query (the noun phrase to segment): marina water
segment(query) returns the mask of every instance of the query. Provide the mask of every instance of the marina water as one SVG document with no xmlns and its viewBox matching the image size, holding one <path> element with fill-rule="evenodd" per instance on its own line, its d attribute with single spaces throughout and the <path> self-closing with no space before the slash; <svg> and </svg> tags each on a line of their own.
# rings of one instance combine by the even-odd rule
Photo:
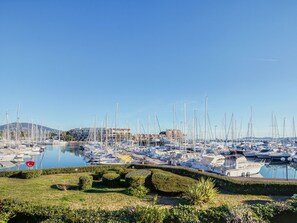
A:
<svg viewBox="0 0 297 223">
<path fill-rule="evenodd" d="M 83 153 L 78 145 L 68 145 L 64 146 L 58 145 L 47 145 L 45 151 L 38 155 L 31 157 L 35 162 L 34 170 L 35 169 L 52 168 L 56 168 L 78 166 L 85 166 L 89 165 L 88 160 L 84 157 Z M 281 164 L 275 164 L 271 165 L 267 164 L 262 167 L 260 171 L 260 177 L 286 179 L 287 175 L 289 179 L 297 179 L 297 167 L 293 167 L 289 165 Z M 1 168 L 0 170 L 27 170 L 28 168 L 25 163 L 21 164 L 21 165 L 10 168 Z M 25 162 L 29 160 L 31 159 L 25 159 Z"/>
</svg>

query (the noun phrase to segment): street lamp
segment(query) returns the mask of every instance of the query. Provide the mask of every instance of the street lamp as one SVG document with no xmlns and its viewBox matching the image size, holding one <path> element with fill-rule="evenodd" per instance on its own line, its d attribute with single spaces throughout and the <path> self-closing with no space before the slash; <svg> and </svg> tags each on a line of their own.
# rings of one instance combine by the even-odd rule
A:
<svg viewBox="0 0 297 223">
<path fill-rule="evenodd" d="M 287 160 L 289 162 L 293 161 L 292 160 L 292 159 L 293 158 L 289 157 L 286 159 L 284 156 L 283 158 L 282 156 L 281 161 L 284 162 Z M 286 161 L 286 180 L 288 180 L 288 164 Z"/>
</svg>

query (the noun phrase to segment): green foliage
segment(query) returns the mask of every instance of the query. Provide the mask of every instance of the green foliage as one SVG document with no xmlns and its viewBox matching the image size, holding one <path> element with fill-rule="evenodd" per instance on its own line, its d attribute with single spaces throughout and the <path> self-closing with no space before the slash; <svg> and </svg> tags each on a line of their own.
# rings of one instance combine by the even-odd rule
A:
<svg viewBox="0 0 297 223">
<path fill-rule="evenodd" d="M 157 169 L 165 171 L 171 172 L 178 175 L 183 176 L 189 177 L 194 179 L 198 179 L 202 177 L 211 178 L 215 180 L 217 188 L 234 193 L 244 194 L 261 195 L 283 195 L 292 196 L 297 190 L 297 182 L 277 181 L 268 181 L 264 179 L 254 180 L 255 179 L 241 181 L 240 179 L 235 179 L 228 177 L 201 171 L 187 168 L 183 167 L 165 166 L 159 165 L 147 165 L 133 164 L 134 168 L 139 169 Z"/>
<path fill-rule="evenodd" d="M 26 171 L 22 171 L 21 174 L 21 178 L 24 179 L 30 179 L 40 177 L 42 174 L 42 170 L 24 170 Z"/>
<path fill-rule="evenodd" d="M 93 180 L 92 176 L 82 176 L 80 177 L 79 178 L 79 183 L 78 185 L 80 190 L 86 190 L 92 188 Z"/>
<path fill-rule="evenodd" d="M 140 186 L 138 187 L 129 187 L 128 191 L 130 195 L 131 194 L 133 196 L 137 197 L 141 199 L 144 199 L 149 191 L 149 189 L 148 189 L 144 186 Z"/>
<path fill-rule="evenodd" d="M 115 172 L 109 172 L 105 173 L 102 177 L 102 181 L 104 184 L 105 185 L 111 187 L 118 187 L 120 183 L 120 175 Z"/>
<path fill-rule="evenodd" d="M 31 223 L 62 223 L 126 223 L 130 222 L 139 223 L 215 223 L 219 222 L 222 223 L 237 223 L 268 222 L 281 214 L 291 214 L 297 211 L 297 209 L 290 206 L 284 202 L 273 202 L 266 205 L 247 205 L 234 207 L 222 206 L 203 210 L 199 209 L 194 206 L 186 206 L 180 205 L 170 208 L 163 208 L 155 205 L 149 206 L 138 206 L 135 208 L 127 208 L 114 211 L 108 211 L 100 209 L 72 209 L 59 206 L 45 206 L 35 205 L 25 202 L 18 202 L 10 200 L 0 201 L 0 223 L 15 222 L 25 222 L 26 218 Z M 262 217 L 267 215 L 267 209 L 269 213 L 274 209 L 273 216 L 267 218 Z M 282 219 L 278 222 L 283 222 Z"/>
<path fill-rule="evenodd" d="M 288 204 L 289 204 L 294 207 L 297 207 L 297 197 L 295 197 L 297 196 L 293 197 L 288 200 Z"/>
<path fill-rule="evenodd" d="M 54 168 L 42 169 L 42 175 L 48 175 L 61 174 L 78 173 L 82 173 L 87 172 L 94 173 L 98 172 L 105 171 L 115 168 L 115 166 L 116 165 L 98 165 L 94 166 L 86 166 L 74 167 L 58 168 Z M 18 170 L 14 170 L 16 171 L 0 171 L 0 177 L 12 177 L 17 178 L 21 177 L 21 173 L 25 171 Z M 126 165 L 117 165 L 116 167 L 125 169 L 128 166 Z M 33 172 L 36 171 L 40 171 L 38 170 L 29 170 Z"/>
<path fill-rule="evenodd" d="M 189 200 L 192 204 L 196 205 L 201 206 L 206 203 L 213 201 L 217 197 L 218 193 L 218 191 L 215 187 L 215 182 L 211 179 L 209 179 L 201 178 L 197 183 L 189 187 L 184 194 L 185 198 Z"/>
<path fill-rule="evenodd" d="M 230 208 L 230 214 L 226 219 L 228 223 L 245 223 L 254 222 L 252 223 L 260 222 L 264 222 L 263 219 L 259 218 L 256 213 L 254 213 L 250 207 L 246 205 L 242 206 L 237 206 Z"/>
<path fill-rule="evenodd" d="M 94 176 L 95 176 L 95 178 L 99 180 L 100 179 L 101 179 L 103 175 L 110 172 L 114 172 L 120 175 L 121 179 L 122 178 L 125 176 L 126 168 L 115 166 L 115 167 L 103 169 L 99 171 L 96 172 Z"/>
<path fill-rule="evenodd" d="M 205 210 L 200 210 L 199 217 L 199 218 L 201 222 L 211 223 L 215 223 L 219 222 L 221 223 L 226 222 L 226 220 L 230 215 L 230 210 L 229 206 L 225 205 L 222 205 L 222 206 L 210 208 Z"/>
<path fill-rule="evenodd" d="M 188 177 L 185 177 L 181 176 L 168 172 L 158 170 L 154 170 L 152 176 L 152 183 L 154 187 L 157 191 L 169 193 L 180 193 L 185 192 L 188 188 L 189 186 L 194 185 L 197 181 Z"/>
<path fill-rule="evenodd" d="M 136 223 L 162 223 L 167 216 L 168 214 L 168 210 L 164 208 L 159 208 L 158 206 L 154 206 L 138 206 L 136 207 L 134 212 L 135 220 Z"/>
<path fill-rule="evenodd" d="M 150 181 L 151 171 L 149 170 L 141 169 L 143 170 L 138 170 L 132 171 L 127 174 L 126 174 L 125 178 L 127 183 L 130 187 L 132 187 L 136 188 L 140 186 L 148 186 L 150 185 Z"/>
<path fill-rule="evenodd" d="M 199 211 L 196 207 L 192 206 L 184 205 L 179 205 L 170 209 L 167 219 L 168 222 L 181 223 L 196 223 L 200 222 L 199 219 Z"/>
</svg>

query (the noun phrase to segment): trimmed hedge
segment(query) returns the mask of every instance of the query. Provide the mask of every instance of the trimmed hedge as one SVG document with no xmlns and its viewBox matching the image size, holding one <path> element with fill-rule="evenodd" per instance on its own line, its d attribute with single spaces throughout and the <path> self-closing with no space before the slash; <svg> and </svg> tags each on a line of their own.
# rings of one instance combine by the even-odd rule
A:
<svg viewBox="0 0 297 223">
<path fill-rule="evenodd" d="M 138 170 L 132 171 L 127 174 L 126 173 L 125 180 L 126 178 L 126 183 L 130 186 L 134 188 L 141 186 L 145 186 L 150 187 L 151 183 L 151 172 L 150 170 L 142 169 L 143 170 Z"/>
<path fill-rule="evenodd" d="M 139 169 L 158 169 L 170 172 L 178 175 L 183 176 L 189 177 L 194 179 L 198 179 L 202 177 L 205 177 L 214 179 L 217 187 L 226 191 L 242 194 L 267 195 L 282 195 L 291 196 L 297 192 L 297 182 L 291 181 L 273 181 L 273 179 L 268 180 L 260 178 L 258 179 L 251 179 L 245 178 L 242 181 L 241 178 L 232 178 L 228 177 L 201 171 L 184 167 L 165 166 L 157 165 L 144 165 L 134 164 L 133 167 Z"/>
<path fill-rule="evenodd" d="M 107 170 L 117 168 L 123 168 L 124 170 L 130 166 L 128 165 L 122 164 L 124 165 L 106 165 L 86 166 L 73 167 L 59 168 L 54 168 L 42 169 L 42 175 L 49 175 L 60 174 L 79 173 L 90 172 L 94 173 L 104 171 L 102 170 Z M 20 170 L 17 170 L 15 171 L 0 171 L 0 177 L 20 177 L 22 172 L 24 171 Z M 38 170 L 29 170 L 32 171 L 40 171 Z"/>
<path fill-rule="evenodd" d="M 280 181 L 266 180 L 264 179 L 254 180 L 246 178 L 244 180 L 222 176 L 210 173 L 200 171 L 184 167 L 163 166 L 159 165 L 144 165 L 134 164 L 132 165 L 106 165 L 90 166 L 78 167 L 58 168 L 42 169 L 42 175 L 60 174 L 75 173 L 90 172 L 94 173 L 110 169 L 117 167 L 126 168 L 133 167 L 137 169 L 159 169 L 171 172 L 178 175 L 190 177 L 194 179 L 198 179 L 201 177 L 209 177 L 216 180 L 216 187 L 228 191 L 235 193 L 245 194 L 266 195 L 286 195 L 290 196 L 297 192 L 297 182 Z M 0 171 L 0 177 L 21 177 L 22 171 Z M 30 170 L 33 171 L 39 171 L 37 170 Z"/>
<path fill-rule="evenodd" d="M 93 181 L 93 177 L 91 176 L 81 176 L 79 179 L 79 183 L 78 185 L 80 190 L 86 190 L 92 188 Z"/>
<path fill-rule="evenodd" d="M 138 222 L 155 223 L 192 223 L 196 222 L 203 223 L 210 223 L 245 222 L 270 222 L 277 218 L 279 222 L 288 222 L 286 223 L 296 222 L 294 218 L 293 221 L 286 221 L 285 218 L 278 218 L 285 215 L 296 215 L 297 209 L 289 205 L 285 202 L 274 202 L 263 205 L 247 205 L 231 207 L 225 205 L 204 210 L 198 209 L 192 206 L 180 205 L 169 208 L 161 208 L 157 206 L 138 206 L 135 208 L 125 208 L 114 211 L 109 211 L 100 209 L 72 209 L 59 206 L 47 206 L 35 205 L 25 202 L 18 202 L 11 200 L 0 201 L 0 217 L 5 216 L 6 219 L 1 218 L 0 220 L 11 223 L 22 222 L 38 223 L 42 222 L 83 223 L 134 223 Z"/>
<path fill-rule="evenodd" d="M 120 183 L 120 175 L 115 172 L 107 172 L 109 173 L 105 173 L 102 177 L 102 181 L 104 185 L 111 187 L 118 187 Z"/>
<path fill-rule="evenodd" d="M 153 170 L 152 179 L 152 183 L 154 187 L 154 189 L 161 192 L 170 193 L 181 193 L 186 192 L 188 188 L 198 182 L 197 181 L 197 180 L 192 179 L 192 178 L 180 176 L 172 173 L 159 170 Z"/>
<path fill-rule="evenodd" d="M 115 167 L 103 169 L 95 173 L 94 176 L 97 180 L 100 180 L 104 174 L 108 173 L 109 172 L 114 172 L 120 175 L 122 179 L 123 178 L 125 177 L 126 169 L 126 168 L 115 166 Z"/>
<path fill-rule="evenodd" d="M 27 171 L 22 171 L 20 175 L 22 179 L 29 179 L 36 178 L 41 176 L 43 171 L 41 170 L 25 170 Z"/>
</svg>

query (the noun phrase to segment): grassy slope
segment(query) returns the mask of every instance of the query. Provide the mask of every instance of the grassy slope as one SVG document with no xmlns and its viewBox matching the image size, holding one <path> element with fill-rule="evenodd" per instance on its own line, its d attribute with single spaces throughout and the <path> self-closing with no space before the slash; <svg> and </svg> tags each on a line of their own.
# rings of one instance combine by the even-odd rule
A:
<svg viewBox="0 0 297 223">
<path fill-rule="evenodd" d="M 85 174 L 59 174 L 57 175 L 47 175 L 34 179 L 28 179 L 0 178 L 0 199 L 10 198 L 25 201 L 31 201 L 32 203 L 46 205 L 61 205 L 73 208 L 93 208 L 100 207 L 104 209 L 113 210 L 129 206 L 143 205 L 151 203 L 150 201 L 144 201 L 126 194 L 126 188 L 106 188 L 95 182 L 93 188 L 88 191 L 81 191 L 77 190 L 76 185 L 77 185 L 79 176 L 84 175 Z M 208 207 L 213 206 L 218 206 L 224 204 L 234 205 L 268 201 L 273 199 L 267 196 L 243 195 L 234 195 L 221 193 L 213 204 L 209 204 Z M 182 201 L 182 199 L 165 197 L 160 197 L 159 204 L 166 206 L 174 205 Z M 67 191 L 61 191 L 55 188 L 55 184 L 67 184 L 72 185 L 75 187 Z"/>
<path fill-rule="evenodd" d="M 75 188 L 71 190 L 63 191 L 56 189 L 55 184 L 64 184 L 77 185 L 79 176 L 84 174 L 75 175 L 77 174 L 62 174 L 58 175 L 53 175 L 43 176 L 33 179 L 0 178 L 0 199 L 8 198 L 17 199 L 23 201 L 32 201 L 32 203 L 47 205 L 64 205 L 73 208 L 91 208 L 100 207 L 106 209 L 118 209 L 125 206 L 131 206 L 139 204 L 140 205 L 146 203 L 136 198 L 125 194 L 126 189 L 122 188 L 110 189 L 101 187 L 97 187 L 90 190 L 88 192 L 80 191 Z"/>
</svg>

